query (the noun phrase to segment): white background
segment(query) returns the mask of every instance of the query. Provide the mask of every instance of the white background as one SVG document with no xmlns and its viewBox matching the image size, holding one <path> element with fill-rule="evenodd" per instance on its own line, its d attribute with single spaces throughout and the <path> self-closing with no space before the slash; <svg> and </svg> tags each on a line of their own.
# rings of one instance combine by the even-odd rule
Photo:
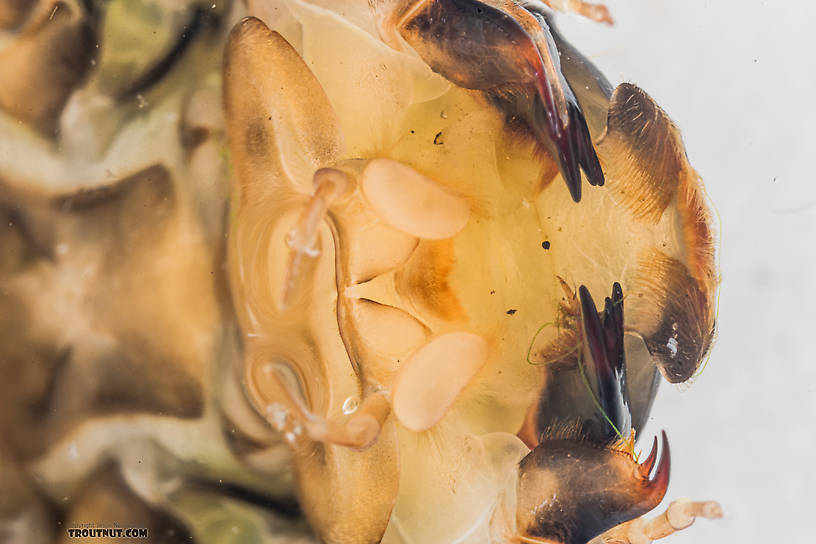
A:
<svg viewBox="0 0 816 544">
<path fill-rule="evenodd" d="M 701 520 L 688 530 L 667 539 L 671 544 L 761 542 L 790 544 L 816 541 L 816 424 L 816 320 L 813 315 L 816 287 L 816 89 L 816 3 L 793 0 L 612 0 L 607 3 L 617 23 L 611 28 L 563 15 L 558 18 L 561 31 L 615 83 L 631 81 L 648 91 L 680 126 L 692 165 L 702 175 L 719 217 L 721 284 L 718 339 L 707 369 L 692 384 L 678 387 L 663 384 L 645 434 L 647 440 L 662 428 L 668 432 L 672 448 L 672 480 L 666 500 L 680 496 L 721 500 L 727 519 L 715 522 Z"/>
</svg>

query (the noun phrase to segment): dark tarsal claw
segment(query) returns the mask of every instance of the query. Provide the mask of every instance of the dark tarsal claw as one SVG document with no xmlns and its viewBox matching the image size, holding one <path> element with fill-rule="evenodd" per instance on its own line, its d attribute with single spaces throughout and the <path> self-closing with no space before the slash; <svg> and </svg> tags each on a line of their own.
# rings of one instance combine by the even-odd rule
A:
<svg viewBox="0 0 816 544">
<path fill-rule="evenodd" d="M 603 186 L 605 181 L 604 174 L 594 147 L 591 137 L 583 112 L 579 109 L 574 116 L 573 129 L 576 136 L 579 153 L 579 161 L 590 185 L 597 186 Z"/>
<path fill-rule="evenodd" d="M 604 185 L 604 176 L 581 107 L 568 82 L 560 70 L 559 54 L 544 17 L 511 2 L 504 3 L 500 9 L 477 0 L 431 0 L 396 16 L 395 24 L 400 34 L 434 71 L 461 87 L 482 91 L 511 119 L 521 120 L 533 134 L 539 146 L 543 147 L 557 162 L 574 202 L 581 201 L 581 170 L 591 185 Z"/>
<path fill-rule="evenodd" d="M 662 453 L 657 468 L 653 477 L 649 481 L 650 495 L 647 500 L 655 506 L 663 499 L 668 488 L 670 473 L 670 464 L 671 464 L 669 443 L 665 431 L 661 431 L 662 443 Z"/>
<path fill-rule="evenodd" d="M 533 117 L 531 127 L 537 139 L 559 163 L 560 170 L 574 201 L 579 202 L 581 198 L 581 169 L 592 186 L 604 186 L 604 175 L 581 107 L 569 83 L 560 69 L 560 55 L 546 20 L 542 14 L 527 10 L 523 10 L 537 29 L 532 38 L 540 54 L 541 65 L 537 73 L 543 74 L 546 84 L 539 84 L 534 99 L 534 104 L 542 104 L 547 121 L 541 119 L 541 108 L 533 108 L 534 113 L 539 112 L 538 118 Z M 547 133 L 541 133 L 542 127 L 546 127 Z"/>
<path fill-rule="evenodd" d="M 578 288 L 582 311 L 585 338 L 591 362 L 598 388 L 598 400 L 609 421 L 604 420 L 607 437 L 611 438 L 617 435 L 627 437 L 631 430 L 631 417 L 626 377 L 623 332 L 623 296 L 621 287 L 617 282 L 613 285 L 612 296 L 605 299 L 605 307 L 603 313 L 599 315 L 591 295 L 585 285 Z"/>
<path fill-rule="evenodd" d="M 629 376 L 625 356 L 624 336 L 623 295 L 620 284 L 614 283 L 611 296 L 606 298 L 603 311 L 599 314 L 587 287 L 581 286 L 578 291 L 577 302 L 580 307 L 580 315 L 577 309 L 572 310 L 580 324 L 570 340 L 569 348 L 574 349 L 576 340 L 583 345 L 582 357 L 578 357 L 562 367 L 554 367 L 537 403 L 528 420 L 529 430 L 525 440 L 532 446 L 538 443 L 538 436 L 551 428 L 577 423 L 585 440 L 601 445 L 623 438 L 628 440 L 633 426 L 628 380 Z M 645 415 L 639 419 L 641 425 Z"/>
<path fill-rule="evenodd" d="M 657 459 L 657 450 L 658 444 L 657 437 L 654 437 L 652 447 L 650 453 L 641 465 L 641 471 L 645 477 L 648 477 L 651 473 Z"/>
</svg>

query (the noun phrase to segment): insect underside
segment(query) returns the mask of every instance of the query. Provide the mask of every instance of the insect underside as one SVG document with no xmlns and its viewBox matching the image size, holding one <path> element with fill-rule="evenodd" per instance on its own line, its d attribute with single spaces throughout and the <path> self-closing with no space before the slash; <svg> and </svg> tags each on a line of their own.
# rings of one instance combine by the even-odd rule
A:
<svg viewBox="0 0 816 544">
<path fill-rule="evenodd" d="M 37 525 L 48 515 L 38 496 L 65 497 L 66 521 L 121 491 L 123 512 L 166 512 L 201 542 L 244 542 L 289 531 L 307 541 L 313 536 L 289 514 L 270 523 L 262 510 L 282 508 L 293 486 L 311 531 L 325 543 L 644 543 L 671 535 L 701 517 L 720 517 L 718 504 L 678 499 L 654 519 L 647 516 L 665 497 L 671 460 L 665 431 L 642 456 L 634 451 L 661 380 L 684 383 L 696 372 L 713 343 L 717 281 L 711 220 L 700 179 L 688 162 L 678 129 L 647 93 L 631 83 L 614 87 L 557 32 L 552 10 L 573 11 L 600 22 L 612 22 L 605 7 L 576 1 L 458 0 L 253 0 L 230 8 L 193 1 L 170 4 L 113 0 L 92 25 L 79 16 L 89 9 L 76 2 L 43 2 L 13 45 L 0 50 L 0 75 L 30 65 L 57 20 L 68 43 L 91 58 L 88 32 L 105 36 L 95 69 L 63 79 L 64 94 L 31 95 L 43 108 L 17 108 L 27 89 L 1 91 L 0 143 L 33 166 L 0 166 L 0 210 L 21 225 L 3 237 L 22 257 L 0 268 L 1 308 L 23 308 L 20 324 L 0 321 L 1 334 L 38 347 L 7 353 L 8 362 L 41 358 L 55 385 L 47 387 L 56 416 L 27 415 L 1 429 L 22 436 L 23 421 L 43 426 L 43 436 L 0 451 L 0 481 L 12 472 L 27 514 L 0 509 L 0 533 Z M 171 51 L 148 67 L 115 41 L 137 27 L 115 27 L 115 18 L 173 30 L 144 41 L 144 51 Z M 8 406 L 35 406 L 22 386 Z M 22 77 L 32 88 L 42 75 L 33 68 Z M 14 15 L 0 8 L 0 31 Z M 72 383 L 84 394 L 74 401 Z"/>
</svg>

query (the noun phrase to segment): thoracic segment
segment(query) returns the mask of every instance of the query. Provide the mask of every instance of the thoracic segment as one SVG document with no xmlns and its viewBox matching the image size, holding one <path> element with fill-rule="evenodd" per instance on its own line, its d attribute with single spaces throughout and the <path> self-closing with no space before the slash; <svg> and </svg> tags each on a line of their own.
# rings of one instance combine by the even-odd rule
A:
<svg viewBox="0 0 816 544">
<path fill-rule="evenodd" d="M 631 86 L 620 86 L 609 108 L 608 130 L 597 155 L 578 102 L 562 73 L 543 17 L 510 1 L 442 0 L 399 5 L 386 19 L 433 69 L 454 84 L 420 101 L 407 100 L 389 121 L 396 138 L 366 142 L 358 122 L 336 117 L 332 101 L 359 92 L 355 78 L 316 77 L 308 66 L 321 66 L 320 47 L 299 51 L 256 19 L 245 19 L 234 29 L 228 48 L 225 87 L 229 132 L 237 176 L 229 271 L 245 344 L 246 380 L 256 408 L 289 431 L 305 512 L 325 541 L 378 541 L 386 530 L 429 542 L 462 536 L 491 507 L 484 501 L 517 499 L 498 533 L 526 542 L 548 541 L 580 544 L 655 507 L 665 494 L 670 466 L 666 437 L 659 461 L 656 446 L 640 467 L 632 457 L 633 439 L 631 406 L 647 411 L 655 388 L 630 391 L 626 381 L 654 374 L 656 361 L 675 375 L 700 363 L 690 345 L 706 334 L 711 285 L 703 268 L 705 252 L 687 253 L 690 213 L 678 212 L 698 190 L 684 162 L 677 163 L 676 190 L 644 219 L 640 209 L 613 190 L 592 191 L 577 208 L 568 202 L 580 198 L 580 167 L 593 185 L 603 185 L 605 171 L 616 172 L 616 189 L 625 189 L 614 148 L 639 146 L 627 124 L 621 98 L 627 92 L 645 108 L 654 104 Z M 485 435 L 518 433 L 525 419 L 523 437 L 532 452 L 515 440 L 512 446 L 529 452 L 518 468 L 518 488 L 501 490 L 516 469 L 504 467 L 498 479 L 490 477 L 492 458 L 474 446 Z M 682 361 L 668 361 L 656 345 L 666 334 L 664 310 L 703 326 L 684 327 Z M 416 518 L 431 507 L 423 493 L 429 490 L 453 501 L 445 532 Z M 349 501 L 330 509 L 323 481 L 351 496 L 365 493 L 376 475 L 385 482 L 362 510 Z M 310 3 L 292 2 L 293 20 L 338 24 L 333 14 Z M 424 123 L 440 124 L 445 143 L 420 141 L 413 132 Z M 366 35 L 373 63 L 403 55 Z M 676 158 L 679 141 L 670 122 L 662 122 L 652 136 L 673 145 L 668 151 Z M 532 157 L 516 137 L 519 122 L 547 152 Z M 590 293 L 615 283 L 599 314 Z M 567 187 L 539 176 L 557 163 Z M 360 399 L 359 408 L 349 415 L 340 408 L 346 398 Z M 313 44 L 306 23 L 291 39 Z M 538 334 L 547 322 L 565 334 Z M 558 360 L 541 363 L 535 353 L 556 354 Z M 588 284 L 576 290 L 563 288 L 585 278 Z M 628 168 L 649 167 L 647 161 L 635 160 Z M 473 471 L 485 477 L 478 480 L 461 480 Z M 465 180 L 456 175 L 459 167 L 472 173 Z M 624 291 L 631 297 L 624 322 Z M 534 341 L 544 342 L 527 362 Z M 353 154 L 343 147 L 346 140 L 355 141 Z M 649 266 L 660 266 L 661 274 L 648 274 Z M 438 25 L 443 16 L 457 28 Z"/>
</svg>

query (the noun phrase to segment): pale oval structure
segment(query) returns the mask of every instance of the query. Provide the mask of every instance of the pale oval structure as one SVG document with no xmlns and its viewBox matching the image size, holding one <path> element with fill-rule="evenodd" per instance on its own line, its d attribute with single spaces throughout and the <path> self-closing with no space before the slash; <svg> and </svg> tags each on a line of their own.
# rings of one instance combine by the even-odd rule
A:
<svg viewBox="0 0 816 544">
<path fill-rule="evenodd" d="M 426 430 L 439 421 L 464 387 L 468 384 L 485 362 L 488 354 L 488 345 L 484 339 L 471 333 L 463 332 L 452 332 L 433 339 L 418 350 L 406 361 L 397 379 L 393 392 L 394 412 L 399 421 L 407 428 L 418 432 Z"/>
<path fill-rule="evenodd" d="M 405 165 L 389 159 L 375 159 L 369 163 L 362 175 L 362 183 L 365 196 L 385 222 L 402 231 L 422 239 L 443 239 L 450 238 L 463 229 L 470 216 L 469 203 L 464 199 L 451 194 L 431 180 Z"/>
</svg>

